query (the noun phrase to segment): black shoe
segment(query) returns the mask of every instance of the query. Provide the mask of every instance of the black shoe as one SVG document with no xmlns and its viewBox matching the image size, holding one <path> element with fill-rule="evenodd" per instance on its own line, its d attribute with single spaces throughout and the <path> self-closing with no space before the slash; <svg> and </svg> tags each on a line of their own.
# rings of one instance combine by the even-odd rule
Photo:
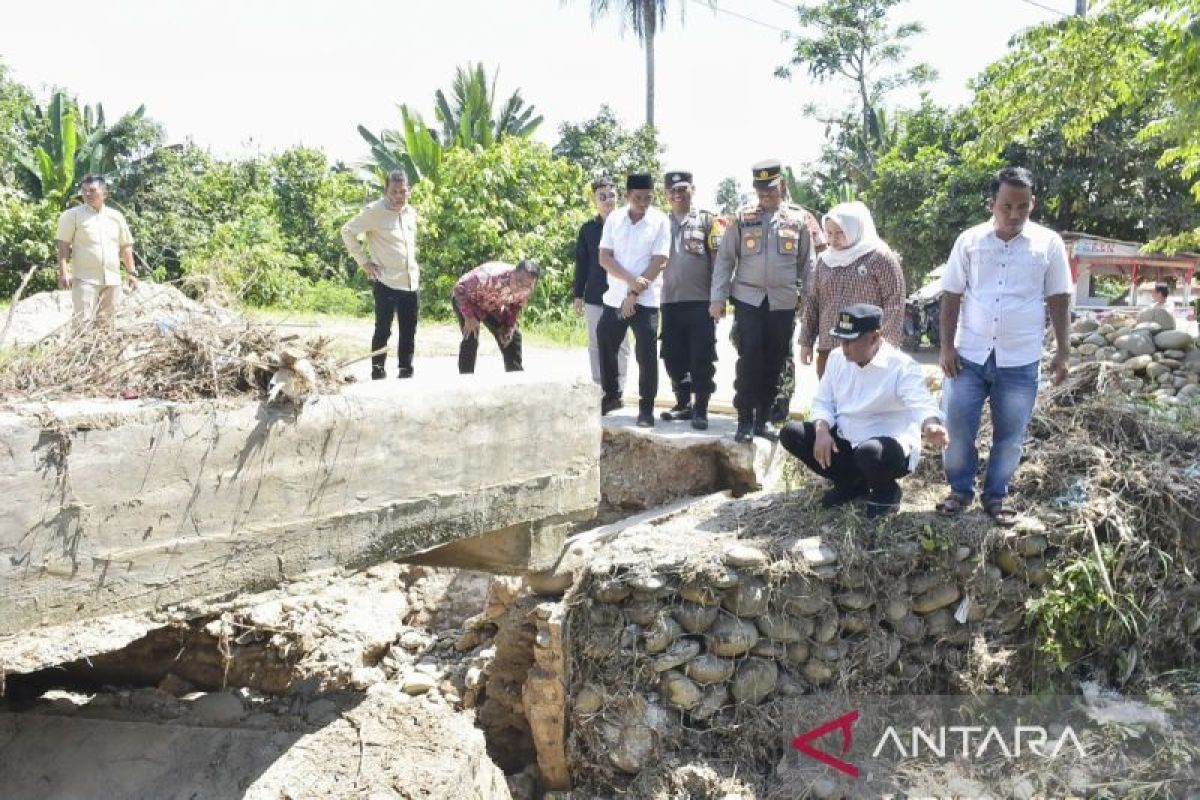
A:
<svg viewBox="0 0 1200 800">
<path fill-rule="evenodd" d="M 867 504 L 867 510 L 866 515 L 868 519 L 877 519 L 899 511 L 902 491 L 897 484 L 893 489 L 870 493 Z"/>
<path fill-rule="evenodd" d="M 399 367 L 397 378 L 402 379 L 412 378 L 414 374 L 414 371 L 412 367 Z"/>
<path fill-rule="evenodd" d="M 840 486 L 836 485 L 831 489 L 824 493 L 820 501 L 823 508 L 831 508 L 844 505 L 869 494 L 869 488 L 864 484 L 848 484 Z"/>
<path fill-rule="evenodd" d="M 708 430 L 709 424 L 706 411 L 701 411 L 697 409 L 694 412 L 691 419 L 691 427 L 696 430 Z"/>
<path fill-rule="evenodd" d="M 652 410 L 644 410 L 639 412 L 636 425 L 643 428 L 651 428 L 655 426 L 654 416 Z"/>
<path fill-rule="evenodd" d="M 382 366 L 372 366 L 371 375 L 371 380 L 380 380 L 386 378 L 386 369 Z"/>
<path fill-rule="evenodd" d="M 753 419 L 747 416 L 739 415 L 736 432 L 733 439 L 738 442 L 750 442 L 753 438 L 753 430 L 754 426 Z"/>
<path fill-rule="evenodd" d="M 778 433 L 769 425 L 769 409 L 764 407 L 755 411 L 753 425 L 753 435 L 773 441 L 778 440 Z"/>
<path fill-rule="evenodd" d="M 769 419 L 771 423 L 780 424 L 785 423 L 789 418 L 790 409 L 789 408 L 790 403 L 787 400 L 779 399 L 771 406 Z"/>
<path fill-rule="evenodd" d="M 661 412 L 661 418 L 665 421 L 678 421 L 689 420 L 693 418 L 694 410 L 690 404 L 680 405 L 678 402 L 673 408 Z"/>
<path fill-rule="evenodd" d="M 601 406 L 601 414 L 606 415 L 612 412 L 620 409 L 624 407 L 623 399 L 620 395 L 615 397 L 606 397 L 602 399 Z"/>
</svg>

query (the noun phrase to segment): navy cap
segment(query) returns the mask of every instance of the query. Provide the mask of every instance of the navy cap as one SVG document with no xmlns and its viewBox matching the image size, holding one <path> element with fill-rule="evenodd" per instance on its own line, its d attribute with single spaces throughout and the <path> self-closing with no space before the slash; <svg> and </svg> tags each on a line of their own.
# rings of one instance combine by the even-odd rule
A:
<svg viewBox="0 0 1200 800">
<path fill-rule="evenodd" d="M 665 187 L 668 192 L 676 186 L 685 185 L 689 187 L 693 186 L 693 174 L 688 171 L 669 171 L 665 177 Z"/>
<path fill-rule="evenodd" d="M 831 336 L 844 340 L 855 340 L 863 334 L 880 329 L 882 324 L 883 311 L 880 307 L 871 304 L 859 303 L 846 306 L 839 312 L 836 324 L 829 332 Z"/>
<path fill-rule="evenodd" d="M 654 184 L 653 177 L 648 173 L 632 173 L 627 176 L 626 185 L 626 190 L 649 189 L 654 189 Z"/>
</svg>

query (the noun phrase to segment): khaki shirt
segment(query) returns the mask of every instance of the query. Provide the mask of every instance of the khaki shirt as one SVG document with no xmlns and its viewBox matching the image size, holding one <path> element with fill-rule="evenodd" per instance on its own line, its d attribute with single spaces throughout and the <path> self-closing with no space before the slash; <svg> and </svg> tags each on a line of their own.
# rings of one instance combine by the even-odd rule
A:
<svg viewBox="0 0 1200 800">
<path fill-rule="evenodd" d="M 64 211 L 59 218 L 56 239 L 71 246 L 71 271 L 73 280 L 101 285 L 121 285 L 120 253 L 122 248 L 133 246 L 133 237 L 122 213 L 104 205 L 99 212 L 86 203 Z"/>
<path fill-rule="evenodd" d="M 380 282 L 392 289 L 417 290 L 419 283 L 419 270 L 416 241 L 417 213 L 408 203 L 399 211 L 392 210 L 385 197 L 369 205 L 342 227 L 341 234 L 346 248 L 360 267 L 371 261 L 381 267 Z M 359 241 L 359 235 L 365 235 L 369 256 Z"/>
<path fill-rule="evenodd" d="M 680 221 L 674 214 L 670 213 L 671 240 L 670 255 L 664 269 L 661 302 L 666 303 L 697 301 L 707 303 L 711 291 L 713 268 L 713 251 L 708 244 L 715 217 L 709 212 L 693 209 Z"/>
<path fill-rule="evenodd" d="M 810 273 L 813 265 L 813 249 L 810 235 L 804 220 L 804 210 L 797 206 L 783 203 L 776 212 L 766 211 L 756 206 L 744 207 L 736 216 L 723 236 L 716 256 L 710 301 L 724 303 L 732 293 L 733 298 L 756 307 L 767 298 L 770 310 L 789 310 L 797 308 L 802 279 Z"/>
</svg>

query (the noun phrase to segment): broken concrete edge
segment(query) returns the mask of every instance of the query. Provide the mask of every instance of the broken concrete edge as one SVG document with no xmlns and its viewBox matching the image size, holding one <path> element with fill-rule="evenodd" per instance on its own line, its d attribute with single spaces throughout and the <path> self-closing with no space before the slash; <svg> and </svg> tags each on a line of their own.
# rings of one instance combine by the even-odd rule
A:
<svg viewBox="0 0 1200 800">
<path fill-rule="evenodd" d="M 124 614 L 47 627 L 0 638 L 0 689 L 3 684 L 2 675 L 27 673 L 102 653 L 119 650 L 166 623 L 160 616 L 147 614 Z"/>
<path fill-rule="evenodd" d="M 180 403 L 135 404 L 95 400 L 27 406 L 22 413 L 0 413 L 0 495 L 24 498 L 0 524 L 0 606 L 0 637 L 40 625 L 156 607 L 193 598 L 265 588 L 312 569 L 333 565 L 357 567 L 426 550 L 466 536 L 527 526 L 538 536 L 511 549 L 517 556 L 548 560 L 554 535 L 540 543 L 541 523 L 593 513 L 598 503 L 600 434 L 592 384 L 513 379 L 462 381 L 441 388 L 365 385 L 309 403 L 298 414 L 262 404 Z"/>
</svg>

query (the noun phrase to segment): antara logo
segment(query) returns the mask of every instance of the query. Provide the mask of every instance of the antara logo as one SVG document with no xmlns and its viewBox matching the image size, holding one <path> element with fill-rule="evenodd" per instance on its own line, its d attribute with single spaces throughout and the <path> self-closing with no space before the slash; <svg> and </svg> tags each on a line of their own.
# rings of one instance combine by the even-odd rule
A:
<svg viewBox="0 0 1200 800">
<path fill-rule="evenodd" d="M 930 732 L 915 726 L 909 730 L 905 738 L 890 724 L 881 736 L 872 753 L 872 758 L 891 755 L 901 759 L 913 758 L 923 754 L 944 758 L 950 756 L 977 759 L 998 755 L 1008 758 L 1019 758 L 1026 752 L 1048 759 L 1056 758 L 1069 744 L 1080 758 L 1087 758 L 1087 752 L 1072 728 L 1066 725 L 1056 740 L 1052 739 L 1047 728 L 1036 725 L 1016 725 L 1007 737 L 997 726 L 942 726 Z M 797 736 L 792 742 L 792 747 L 805 755 L 854 778 L 860 775 L 858 767 L 844 759 L 853 744 L 853 727 L 860 717 L 860 710 L 853 710 Z M 835 731 L 841 731 L 841 749 L 839 757 L 815 747 L 814 742 Z"/>
<path fill-rule="evenodd" d="M 797 736 L 792 743 L 792 747 L 810 757 L 824 764 L 855 778 L 859 776 L 859 769 L 855 765 L 816 748 L 811 743 L 836 730 L 840 730 L 842 734 L 841 756 L 845 756 L 851 747 L 853 740 L 853 724 L 859 719 L 860 713 L 857 709 L 837 718 Z"/>
</svg>

